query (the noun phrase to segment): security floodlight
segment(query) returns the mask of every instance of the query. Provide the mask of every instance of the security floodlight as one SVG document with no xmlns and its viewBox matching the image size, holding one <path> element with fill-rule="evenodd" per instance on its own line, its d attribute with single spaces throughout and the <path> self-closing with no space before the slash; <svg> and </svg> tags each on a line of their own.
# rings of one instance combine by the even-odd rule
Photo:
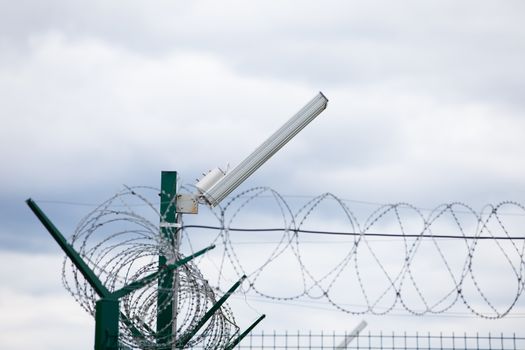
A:
<svg viewBox="0 0 525 350">
<path fill-rule="evenodd" d="M 231 171 L 225 175 L 220 169 L 215 169 L 198 182 L 196 186 L 199 190 L 206 201 L 212 206 L 216 206 L 252 174 L 274 154 L 315 118 L 326 108 L 328 100 L 321 92 L 316 96 L 279 129 L 263 143 L 251 154 Z"/>
</svg>

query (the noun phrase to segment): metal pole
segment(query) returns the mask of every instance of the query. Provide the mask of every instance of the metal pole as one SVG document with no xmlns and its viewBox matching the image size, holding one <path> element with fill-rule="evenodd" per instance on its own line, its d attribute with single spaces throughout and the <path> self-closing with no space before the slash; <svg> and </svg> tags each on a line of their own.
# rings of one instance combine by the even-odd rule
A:
<svg viewBox="0 0 525 350">
<path fill-rule="evenodd" d="M 182 266 L 194 258 L 216 247 L 212 245 L 193 254 L 185 258 L 175 261 L 170 261 L 169 264 L 164 263 L 157 272 L 148 275 L 141 279 L 127 285 L 116 291 L 110 292 L 89 267 L 75 249 L 70 245 L 62 234 L 40 208 L 32 199 L 28 199 L 26 202 L 30 208 L 73 263 L 82 274 L 87 281 L 101 298 L 96 302 L 95 313 L 95 350 L 116 350 L 119 345 L 118 341 L 119 329 L 119 317 L 129 329 L 135 338 L 143 339 L 145 337 L 124 314 L 120 313 L 119 306 L 119 298 L 147 285 L 159 276 L 173 274 L 173 271 Z M 158 280 L 163 281 L 163 277 Z"/>
<path fill-rule="evenodd" d="M 351 342 L 358 336 L 367 325 L 366 321 L 362 320 L 354 329 L 351 333 L 347 335 L 346 332 L 343 341 L 335 348 L 338 349 L 346 349 Z"/>
<path fill-rule="evenodd" d="M 235 283 L 206 313 L 197 323 L 193 328 L 193 329 L 182 336 L 177 340 L 176 346 L 180 348 L 184 348 L 185 346 L 191 339 L 219 309 L 224 303 L 230 297 L 246 278 L 246 275 L 243 275 L 240 280 Z"/>
<path fill-rule="evenodd" d="M 164 278 L 159 279 L 158 286 L 157 311 L 157 345 L 167 344 L 159 348 L 167 350 L 171 349 L 170 343 L 174 343 L 174 336 L 173 327 L 176 331 L 176 325 L 174 311 L 176 307 L 171 296 L 171 290 L 176 297 L 178 291 L 174 289 L 174 277 L 175 273 L 173 271 L 164 275 Z M 160 211 L 161 216 L 160 223 L 160 234 L 162 239 L 177 248 L 176 227 L 176 194 L 177 172 L 173 171 L 162 171 L 161 176 Z M 159 269 L 162 269 L 168 262 L 166 257 L 159 251 Z"/>
<path fill-rule="evenodd" d="M 117 350 L 119 346 L 119 302 L 117 299 L 103 298 L 97 301 L 95 315 L 96 320 L 95 325 L 95 342 L 94 346 L 95 350 Z"/>
<path fill-rule="evenodd" d="M 246 336 L 246 335 L 250 334 L 250 348 L 251 346 L 251 332 L 253 328 L 257 326 L 266 316 L 263 314 L 246 330 L 241 334 L 234 340 L 225 347 L 225 350 L 231 350 L 235 348 Z M 274 349 L 275 347 L 275 330 L 274 332 Z"/>
<path fill-rule="evenodd" d="M 67 241 L 61 233 L 35 202 L 31 199 L 27 199 L 26 203 L 37 217 L 80 272 L 95 291 L 101 298 L 96 302 L 95 311 L 95 350 L 116 350 L 118 347 L 119 306 L 119 301 L 115 298 L 111 298 L 111 294 L 89 266 L 84 261 L 78 253 Z"/>
<path fill-rule="evenodd" d="M 173 340 L 174 344 L 172 350 L 176 349 L 175 342 L 176 344 L 177 324 L 178 304 L 179 276 L 179 271 L 175 269 L 174 274 L 174 280 L 172 302 L 172 312 L 173 316 L 172 327 Z M 176 254 L 175 260 L 176 260 L 180 250 L 181 234 L 182 232 L 180 227 L 182 226 L 182 214 L 177 212 L 176 217 L 176 222 L 178 226 L 176 229 L 174 246 L 174 250 Z"/>
<path fill-rule="evenodd" d="M 108 296 L 110 293 L 93 271 L 84 261 L 74 248 L 69 244 L 65 238 L 35 202 L 31 199 L 27 199 L 26 203 L 55 240 L 68 257 L 81 273 L 86 280 L 94 289 L 99 296 L 104 297 Z"/>
</svg>

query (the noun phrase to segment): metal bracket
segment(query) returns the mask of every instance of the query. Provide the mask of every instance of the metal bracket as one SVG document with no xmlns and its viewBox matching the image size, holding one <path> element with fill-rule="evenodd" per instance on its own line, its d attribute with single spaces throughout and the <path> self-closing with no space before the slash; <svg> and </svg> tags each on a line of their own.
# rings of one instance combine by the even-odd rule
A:
<svg viewBox="0 0 525 350">
<path fill-rule="evenodd" d="M 183 226 L 179 223 L 171 223 L 163 221 L 164 222 L 160 222 L 159 225 L 160 228 L 180 228 Z"/>
<path fill-rule="evenodd" d="M 198 199 L 196 195 L 192 194 L 178 194 L 176 197 L 176 212 L 178 213 L 189 214 L 197 214 L 198 212 Z"/>
</svg>

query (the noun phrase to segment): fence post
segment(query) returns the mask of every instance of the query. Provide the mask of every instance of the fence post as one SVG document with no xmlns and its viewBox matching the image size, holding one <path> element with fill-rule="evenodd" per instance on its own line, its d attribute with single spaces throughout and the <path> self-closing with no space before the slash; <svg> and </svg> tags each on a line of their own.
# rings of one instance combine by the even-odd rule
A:
<svg viewBox="0 0 525 350">
<path fill-rule="evenodd" d="M 171 349 L 177 329 L 176 320 L 177 301 L 177 272 L 173 271 L 165 275 L 165 277 L 158 280 L 156 327 L 156 333 L 157 343 L 162 349 L 166 350 Z M 173 171 L 161 171 L 161 178 L 160 209 L 160 237 L 172 245 L 175 252 L 178 253 L 180 231 L 173 227 L 177 222 L 177 216 L 175 204 L 177 185 L 177 172 Z M 158 264 L 160 271 L 168 262 L 168 258 L 159 251 Z"/>
</svg>

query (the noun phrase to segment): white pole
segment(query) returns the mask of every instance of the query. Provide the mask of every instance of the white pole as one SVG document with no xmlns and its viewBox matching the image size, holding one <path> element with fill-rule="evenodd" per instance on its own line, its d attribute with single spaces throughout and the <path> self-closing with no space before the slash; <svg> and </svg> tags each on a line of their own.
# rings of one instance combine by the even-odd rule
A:
<svg viewBox="0 0 525 350">
<path fill-rule="evenodd" d="M 367 322 L 363 320 L 360 323 L 357 327 L 355 327 L 353 331 L 349 334 L 343 340 L 336 348 L 337 349 L 346 349 L 348 346 L 360 333 L 367 325 Z"/>
<path fill-rule="evenodd" d="M 177 350 L 176 346 L 177 324 L 178 303 L 179 281 L 179 274 L 178 269 L 174 269 L 174 277 L 172 311 L 173 318 L 172 329 L 172 339 L 173 341 L 172 350 Z M 175 261 L 177 261 L 180 248 L 181 237 L 182 217 L 182 213 L 177 213 L 176 223 L 177 223 L 175 239 L 174 245 L 175 255 Z"/>
</svg>

